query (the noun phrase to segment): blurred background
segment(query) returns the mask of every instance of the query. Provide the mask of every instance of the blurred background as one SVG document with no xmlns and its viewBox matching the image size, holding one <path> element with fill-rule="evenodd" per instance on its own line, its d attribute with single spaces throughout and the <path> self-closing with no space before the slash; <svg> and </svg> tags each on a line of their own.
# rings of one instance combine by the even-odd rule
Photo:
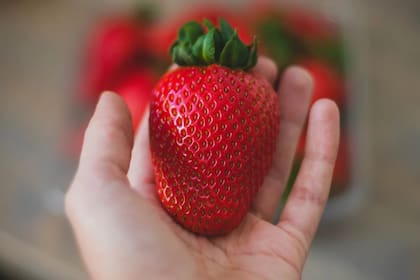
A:
<svg viewBox="0 0 420 280">
<path fill-rule="evenodd" d="M 420 279 L 420 174 L 418 161 L 420 157 L 420 113 L 415 109 L 420 103 L 420 35 L 420 3 L 415 0 L 330 1 L 322 0 L 292 1 L 314 12 L 315 17 L 300 13 L 297 25 L 290 25 L 288 9 L 281 8 L 269 17 L 264 4 L 252 9 L 257 2 L 236 0 L 225 3 L 216 13 L 224 13 L 232 7 L 256 18 L 248 17 L 244 30 L 260 33 L 264 52 L 274 58 L 281 69 L 292 63 L 301 63 L 318 76 L 324 89 L 339 81 L 339 90 L 331 91 L 340 104 L 342 111 L 343 131 L 350 143 L 342 163 L 345 180 L 336 182 L 332 196 L 305 269 L 304 279 Z M 147 40 L 169 40 L 172 34 L 168 26 L 192 15 L 180 10 L 187 1 L 153 1 L 155 8 L 137 9 L 144 4 L 141 0 L 41 1 L 0 1 L 0 179 L 0 279 L 87 279 L 63 211 L 63 197 L 75 171 L 82 133 L 95 102 L 98 90 L 107 87 L 121 91 L 133 114 L 142 114 L 133 110 L 145 102 L 133 97 L 132 92 L 147 91 L 168 63 L 166 55 L 136 48 L 129 65 L 117 66 L 118 62 L 100 57 L 98 49 L 111 42 L 105 30 L 116 21 L 127 23 L 126 18 L 134 14 L 143 28 L 155 31 Z M 280 36 L 280 46 L 290 46 L 279 53 L 274 52 L 265 36 L 269 30 Z M 109 36 L 126 38 L 118 26 Z M 106 62 L 122 69 L 111 75 Z M 273 25 L 263 25 L 267 19 L 281 19 Z M 310 29 L 319 37 L 305 36 Z M 110 81 L 109 74 L 116 80 L 114 84 L 105 84 Z M 241 16 L 238 12 L 232 15 L 233 20 Z M 124 57 L 125 53 L 110 51 Z M 119 50 L 127 45 L 116 45 Z M 133 33 L 144 35 L 136 29 Z M 291 1 L 279 1 L 285 5 Z"/>
</svg>

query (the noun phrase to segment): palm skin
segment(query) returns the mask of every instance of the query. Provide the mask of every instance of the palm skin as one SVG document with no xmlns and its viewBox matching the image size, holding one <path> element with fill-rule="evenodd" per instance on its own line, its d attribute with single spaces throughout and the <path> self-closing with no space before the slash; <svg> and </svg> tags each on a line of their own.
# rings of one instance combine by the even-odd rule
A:
<svg viewBox="0 0 420 280">
<path fill-rule="evenodd" d="M 301 256 L 297 250 L 298 246 L 287 247 L 296 242 L 286 231 L 271 224 L 259 218 L 252 214 L 248 214 L 240 228 L 225 237 L 207 239 L 207 238 L 196 236 L 182 229 L 171 221 L 170 230 L 174 235 L 174 239 L 171 243 L 180 242 L 191 265 L 186 266 L 183 259 L 176 258 L 170 261 L 171 265 L 179 266 L 183 273 L 187 272 L 191 273 L 191 279 L 300 279 L 300 270 L 299 265 Z M 157 256 L 158 260 L 165 256 Z M 175 277 L 172 279 L 185 279 Z"/>
<path fill-rule="evenodd" d="M 242 225 L 229 235 L 217 238 L 206 238 L 189 233 L 176 224 L 158 207 L 154 213 L 158 215 L 155 226 L 166 230 L 159 231 L 159 235 L 155 236 L 156 247 L 163 245 L 161 240 L 165 238 L 166 247 L 148 256 L 148 258 L 153 258 L 161 267 L 158 272 L 143 279 L 279 279 L 300 279 L 300 273 L 301 269 L 299 264 L 304 256 L 304 251 L 300 244 L 294 244 L 298 241 L 285 230 L 275 226 L 257 217 L 253 214 L 248 214 Z M 173 257 L 168 259 L 168 254 Z M 158 225 L 158 223 L 164 224 L 164 226 Z"/>
<path fill-rule="evenodd" d="M 280 135 L 273 167 L 260 190 L 251 209 L 239 227 L 226 236 L 208 238 L 190 233 L 174 222 L 161 206 L 156 194 L 149 149 L 147 117 L 143 122 L 136 137 L 133 136 L 129 114 L 126 107 L 117 95 L 110 93 L 103 94 L 87 130 L 78 170 L 66 197 L 66 209 L 87 268 L 93 279 L 289 279 L 300 279 L 306 257 L 327 198 L 338 145 L 338 110 L 334 103 L 325 99 L 317 102 L 311 110 L 308 120 L 308 142 L 304 161 L 293 190 L 278 222 L 273 224 L 274 215 L 290 171 L 297 142 L 305 120 L 311 93 L 311 79 L 305 71 L 293 66 L 283 76 L 279 91 L 281 103 Z M 261 58 L 256 70 L 273 81 L 276 71 L 269 60 Z"/>
</svg>

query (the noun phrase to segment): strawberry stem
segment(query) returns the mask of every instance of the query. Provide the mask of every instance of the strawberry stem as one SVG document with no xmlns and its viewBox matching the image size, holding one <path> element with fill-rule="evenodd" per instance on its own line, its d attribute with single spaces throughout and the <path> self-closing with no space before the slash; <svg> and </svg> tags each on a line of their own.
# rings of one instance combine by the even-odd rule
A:
<svg viewBox="0 0 420 280">
<path fill-rule="evenodd" d="M 219 27 L 215 26 L 208 20 L 204 18 L 203 25 L 193 21 L 183 25 L 178 33 L 178 37 L 171 47 L 170 52 L 174 62 L 181 66 L 204 66 L 214 64 L 219 64 L 234 69 L 248 70 L 254 67 L 257 61 L 258 50 L 257 47 L 257 41 L 254 37 L 253 43 L 248 46 L 241 41 L 237 33 L 228 22 L 223 19 L 219 19 Z M 205 25 L 207 31 L 203 30 Z"/>
</svg>

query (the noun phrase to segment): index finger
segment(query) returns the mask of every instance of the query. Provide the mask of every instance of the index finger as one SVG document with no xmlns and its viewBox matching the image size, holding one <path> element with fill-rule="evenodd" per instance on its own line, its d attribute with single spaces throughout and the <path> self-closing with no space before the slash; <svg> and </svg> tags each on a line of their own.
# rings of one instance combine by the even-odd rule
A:
<svg viewBox="0 0 420 280">
<path fill-rule="evenodd" d="M 324 208 L 327 200 L 331 183 L 334 166 L 338 148 L 339 136 L 339 113 L 336 104 L 330 100 L 325 99 L 321 99 L 314 104 L 311 110 L 309 120 L 307 136 L 308 141 L 306 145 L 304 158 L 298 176 L 287 201 L 279 222 L 278 226 L 286 230 L 291 234 L 295 235 L 296 239 L 301 240 L 303 245 L 308 249 L 317 229 Z"/>
</svg>

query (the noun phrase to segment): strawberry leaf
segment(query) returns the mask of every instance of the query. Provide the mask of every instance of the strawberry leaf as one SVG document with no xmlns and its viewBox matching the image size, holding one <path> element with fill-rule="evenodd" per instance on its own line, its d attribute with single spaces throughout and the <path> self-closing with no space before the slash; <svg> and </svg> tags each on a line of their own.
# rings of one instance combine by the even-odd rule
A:
<svg viewBox="0 0 420 280">
<path fill-rule="evenodd" d="M 247 70 L 252 68 L 256 65 L 258 56 L 258 46 L 256 37 L 254 37 L 253 42 L 249 47 L 248 45 L 249 55 L 245 68 L 245 70 Z"/>
<path fill-rule="evenodd" d="M 215 28 L 215 27 L 211 21 L 207 19 L 204 19 L 203 22 L 207 29 L 209 31 L 214 28 Z"/>
<path fill-rule="evenodd" d="M 204 61 L 208 64 L 211 64 L 216 63 L 220 53 L 222 45 L 222 39 L 220 34 L 214 27 L 204 36 L 202 52 L 202 57 Z"/>
<path fill-rule="evenodd" d="M 202 34 L 203 36 L 203 31 L 202 27 L 199 23 L 195 22 L 186 22 L 181 28 L 179 32 L 179 36 L 178 41 L 186 43 L 187 42 L 194 43 Z"/>
<path fill-rule="evenodd" d="M 237 31 L 233 29 L 229 23 L 223 19 L 219 19 L 219 28 L 210 21 L 205 18 L 202 25 L 197 22 L 187 22 L 181 28 L 178 34 L 178 38 L 171 47 L 170 52 L 174 62 L 181 66 L 192 66 L 196 65 L 203 66 L 214 64 L 222 65 L 234 69 L 248 70 L 256 65 L 258 54 L 257 41 L 255 38 L 252 44 L 248 46 L 243 43 L 238 36 Z"/>
<path fill-rule="evenodd" d="M 243 44 L 239 38 L 236 31 L 232 37 L 226 44 L 221 53 L 220 58 L 220 64 L 232 68 L 243 68 L 247 63 L 249 56 L 249 52 L 248 47 Z"/>
<path fill-rule="evenodd" d="M 220 18 L 219 21 L 219 23 L 221 31 L 222 36 L 224 41 L 226 42 L 230 40 L 235 33 L 234 29 L 231 26 L 227 21 L 222 18 Z"/>
<path fill-rule="evenodd" d="M 191 53 L 191 48 L 189 43 L 182 43 L 173 47 L 172 52 L 173 59 L 178 65 L 182 66 L 193 65 L 197 63 L 196 59 L 195 59 Z"/>
<path fill-rule="evenodd" d="M 206 63 L 203 58 L 202 56 L 203 48 L 203 42 L 205 37 L 204 36 L 200 36 L 196 41 L 192 47 L 192 54 L 199 64 L 200 65 L 206 65 Z"/>
</svg>

